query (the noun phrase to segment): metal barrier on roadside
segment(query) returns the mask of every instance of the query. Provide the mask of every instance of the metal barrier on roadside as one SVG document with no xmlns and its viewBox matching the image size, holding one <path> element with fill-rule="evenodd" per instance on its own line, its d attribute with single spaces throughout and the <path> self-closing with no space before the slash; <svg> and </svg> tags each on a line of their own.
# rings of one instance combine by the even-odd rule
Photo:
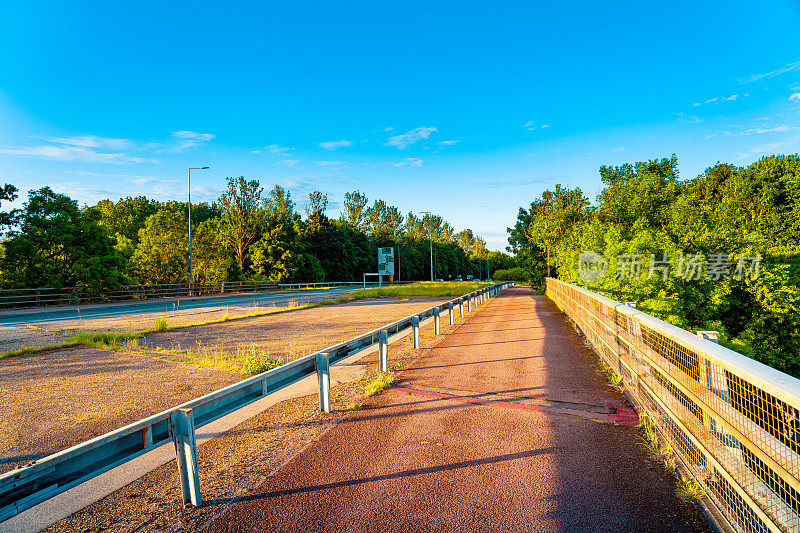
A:
<svg viewBox="0 0 800 533">
<path fill-rule="evenodd" d="M 27 307 L 35 307 L 57 305 L 76 305 L 90 303 L 102 303 L 163 298 L 188 297 L 217 294 L 274 291 L 279 287 L 275 281 L 227 281 L 225 282 L 203 283 L 151 284 L 147 285 L 124 285 L 114 290 L 99 292 L 83 287 L 8 289 L 0 289 L 0 308 Z"/>
<path fill-rule="evenodd" d="M 800 531 L 800 381 L 715 343 L 709 331 L 700 337 L 639 311 L 635 308 L 562 281 L 547 278 L 547 295 L 573 320 L 597 353 L 622 379 L 625 391 L 638 408 L 645 410 L 716 508 L 734 530 L 746 532 Z"/>
<path fill-rule="evenodd" d="M 415 348 L 419 348 L 419 326 L 421 321 L 435 317 L 453 303 L 463 301 L 463 296 L 441 304 L 363 334 L 343 343 L 337 344 L 165 411 L 33 462 L 29 465 L 0 475 L 0 523 L 31 507 L 171 441 L 175 444 L 181 479 L 183 502 L 197 505 L 201 503 L 194 429 L 205 425 L 250 403 L 275 392 L 308 376 L 316 374 L 319 380 L 320 409 L 326 412 L 330 412 L 330 366 L 356 353 L 379 343 L 381 370 L 388 371 L 388 338 L 412 327 Z M 512 282 L 493 286 L 499 291 L 511 287 Z M 486 293 L 486 288 L 469 294 L 469 298 Z"/>
</svg>

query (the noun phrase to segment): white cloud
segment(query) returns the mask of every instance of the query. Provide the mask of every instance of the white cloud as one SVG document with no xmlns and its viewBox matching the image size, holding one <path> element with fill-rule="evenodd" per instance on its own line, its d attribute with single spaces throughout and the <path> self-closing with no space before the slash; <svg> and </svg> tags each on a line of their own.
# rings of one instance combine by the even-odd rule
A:
<svg viewBox="0 0 800 533">
<path fill-rule="evenodd" d="M 382 131 L 386 132 L 393 131 L 393 127 L 387 127 Z"/>
<path fill-rule="evenodd" d="M 523 127 L 529 131 L 532 131 L 538 128 L 548 128 L 551 126 L 548 124 L 546 124 L 539 126 L 536 125 L 535 121 L 531 120 L 523 124 Z"/>
<path fill-rule="evenodd" d="M 790 96 L 788 100 L 791 101 L 796 101 L 800 102 L 800 92 L 796 92 L 791 95 Z"/>
<path fill-rule="evenodd" d="M 46 141 L 55 144 L 88 148 L 107 148 L 119 150 L 123 150 L 131 147 L 133 143 L 129 139 L 117 138 L 109 138 L 92 135 L 77 136 L 56 138 L 45 138 Z"/>
<path fill-rule="evenodd" d="M 454 145 L 460 142 L 460 140 L 444 140 L 446 141 L 442 141 L 438 144 L 449 146 L 450 146 Z"/>
<path fill-rule="evenodd" d="M 333 150 L 339 148 L 353 145 L 353 142 L 348 140 L 342 140 L 338 141 L 327 141 L 319 143 L 320 147 L 326 150 Z"/>
<path fill-rule="evenodd" d="M 343 162 L 339 161 L 317 161 L 316 164 L 320 166 L 336 166 L 344 164 Z"/>
<path fill-rule="evenodd" d="M 251 153 L 256 154 L 262 153 L 261 152 L 261 150 L 252 150 Z"/>
<path fill-rule="evenodd" d="M 439 131 L 436 127 L 418 127 L 403 134 L 390 137 L 384 145 L 387 146 L 394 146 L 401 150 L 412 144 L 414 144 L 429 137 L 431 133 Z"/>
<path fill-rule="evenodd" d="M 131 156 L 127 154 L 118 152 L 99 152 L 91 148 L 79 146 L 65 146 L 41 145 L 39 146 L 9 147 L 4 147 L 0 148 L 0 153 L 4 153 L 24 157 L 32 157 L 56 160 L 61 161 L 78 161 L 94 163 L 114 163 L 118 164 L 131 163 L 136 163 L 157 162 L 156 160 Z"/>
<path fill-rule="evenodd" d="M 292 159 L 282 159 L 284 160 L 279 160 L 278 163 L 281 164 L 292 167 L 300 163 L 300 160 Z"/>
<path fill-rule="evenodd" d="M 779 125 L 771 128 L 751 128 L 738 132 L 725 131 L 725 136 L 745 136 L 762 134 L 769 133 L 782 133 L 792 131 L 800 130 L 800 127 L 796 126 Z"/>
<path fill-rule="evenodd" d="M 623 147 L 615 148 L 617 149 L 612 149 L 612 152 L 620 152 L 624 150 L 625 149 L 624 145 Z"/>
<path fill-rule="evenodd" d="M 714 98 L 709 99 L 704 102 L 705 103 L 707 104 L 715 102 L 720 99 L 718 97 L 714 97 Z"/>
<path fill-rule="evenodd" d="M 184 130 L 172 132 L 172 136 L 176 144 L 172 148 L 173 151 L 181 152 L 202 144 L 209 142 L 215 138 L 215 135 L 208 133 L 199 133 L 191 131 Z"/>
<path fill-rule="evenodd" d="M 708 140 L 717 136 L 717 134 L 709 134 L 704 137 L 704 140 Z"/>
<path fill-rule="evenodd" d="M 285 155 L 289 152 L 294 150 L 294 148 L 283 147 L 277 144 L 272 144 L 264 147 L 263 150 L 267 151 L 272 154 L 279 155 Z"/>
<path fill-rule="evenodd" d="M 722 97 L 722 100 L 725 101 L 735 101 L 738 97 L 737 93 L 732 95 L 727 97 Z"/>
<path fill-rule="evenodd" d="M 701 105 L 700 102 L 695 102 L 691 105 L 694 107 L 699 107 Z"/>
<path fill-rule="evenodd" d="M 777 76 L 786 73 L 794 71 L 800 70 L 800 61 L 795 61 L 797 62 L 790 63 L 778 69 L 765 73 L 755 75 L 744 79 L 739 81 L 746 82 L 751 82 L 759 80 L 765 78 L 769 78 Z"/>
<path fill-rule="evenodd" d="M 394 163 L 393 162 L 393 166 L 398 167 L 422 167 L 424 163 L 422 159 L 418 158 L 405 158 L 407 159 Z"/>
</svg>

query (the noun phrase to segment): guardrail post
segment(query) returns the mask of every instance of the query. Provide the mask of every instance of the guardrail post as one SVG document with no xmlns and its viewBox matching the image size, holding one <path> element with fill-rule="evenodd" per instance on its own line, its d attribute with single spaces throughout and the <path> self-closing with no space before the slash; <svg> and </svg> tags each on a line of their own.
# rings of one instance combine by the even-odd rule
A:
<svg viewBox="0 0 800 533">
<path fill-rule="evenodd" d="M 452 301 L 448 303 L 449 321 L 449 325 L 454 325 L 454 314 L 453 303 Z"/>
<path fill-rule="evenodd" d="M 434 331 L 435 335 L 439 335 L 440 333 L 440 310 L 438 306 L 434 308 Z"/>
<path fill-rule="evenodd" d="M 180 409 L 170 416 L 170 424 L 175 448 L 181 486 L 182 498 L 184 505 L 189 503 L 198 508 L 202 503 L 200 491 L 197 452 L 193 414 L 192 409 Z"/>
<path fill-rule="evenodd" d="M 460 318 L 464 318 L 464 305 L 463 298 L 459 298 L 458 301 L 458 303 Z"/>
<path fill-rule="evenodd" d="M 467 311 L 468 313 L 472 311 L 472 296 L 471 294 L 467 296 Z"/>
<path fill-rule="evenodd" d="M 380 371 L 384 372 L 388 372 L 388 334 L 386 330 L 381 330 L 379 333 L 379 353 Z"/>
<path fill-rule="evenodd" d="M 419 317 L 420 316 L 416 315 L 412 317 L 413 347 L 415 349 L 419 349 L 420 347 L 419 333 L 420 323 Z"/>
<path fill-rule="evenodd" d="M 319 385 L 319 390 L 320 410 L 326 413 L 330 413 L 330 383 L 329 360 L 328 353 L 325 352 L 316 354 L 316 362 Z"/>
</svg>

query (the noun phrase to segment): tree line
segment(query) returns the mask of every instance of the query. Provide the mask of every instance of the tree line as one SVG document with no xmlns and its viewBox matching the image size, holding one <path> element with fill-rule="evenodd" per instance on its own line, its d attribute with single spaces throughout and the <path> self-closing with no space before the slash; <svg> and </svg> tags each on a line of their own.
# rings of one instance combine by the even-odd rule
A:
<svg viewBox="0 0 800 533">
<path fill-rule="evenodd" d="M 341 217 L 335 219 L 327 217 L 328 195 L 315 190 L 309 194 L 301 216 L 289 191 L 278 185 L 266 192 L 257 179 L 227 178 L 227 189 L 215 202 L 191 204 L 192 268 L 195 283 L 243 280 L 273 280 L 279 282 L 361 281 L 363 273 L 377 272 L 377 247 L 395 247 L 395 280 L 429 280 L 431 264 L 429 242 L 432 238 L 434 276 L 447 280 L 463 276 L 486 277 L 487 259 L 492 270 L 514 264 L 508 254 L 488 251 L 484 240 L 468 229 L 458 232 L 439 215 L 405 213 L 377 198 L 371 204 L 365 194 L 355 190 L 345 195 Z M 127 284 L 181 283 L 189 281 L 189 205 L 184 202 L 162 202 L 142 196 L 103 200 L 94 205 L 79 207 L 76 200 L 47 187 L 29 192 L 23 208 L 0 213 L 0 226 L 6 230 L 0 249 L 0 284 L 6 288 L 57 287 L 78 286 L 97 293 Z M 17 199 L 17 188 L 7 184 L 0 192 L 0 202 Z"/>
<path fill-rule="evenodd" d="M 723 344 L 782 371 L 800 377 L 800 159 L 797 155 L 769 156 L 744 167 L 719 162 L 691 180 L 680 180 L 677 157 L 599 168 L 604 187 L 593 206 L 579 188 L 556 186 L 519 211 L 516 226 L 508 229 L 510 247 L 524 268 L 526 276 L 538 282 L 547 274 L 602 292 L 619 301 L 638 301 L 640 309 L 688 330 L 720 330 Z"/>
</svg>

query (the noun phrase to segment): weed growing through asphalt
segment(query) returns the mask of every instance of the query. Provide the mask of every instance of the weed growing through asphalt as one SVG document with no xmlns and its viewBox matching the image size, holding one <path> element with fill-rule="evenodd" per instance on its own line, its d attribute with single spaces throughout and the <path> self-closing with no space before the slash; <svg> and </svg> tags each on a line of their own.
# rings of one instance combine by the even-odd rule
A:
<svg viewBox="0 0 800 533">
<path fill-rule="evenodd" d="M 348 410 L 357 411 L 362 409 L 363 408 L 362 404 L 358 403 L 352 403 L 347 406 L 347 408 Z"/>
<path fill-rule="evenodd" d="M 662 445 L 662 441 L 658 435 L 658 431 L 654 423 L 643 409 L 640 417 L 641 423 L 644 433 L 644 444 L 646 449 L 653 455 L 659 456 L 664 460 L 665 466 L 669 469 L 674 471 L 676 468 L 676 459 L 670 443 L 666 440 Z"/>
<path fill-rule="evenodd" d="M 159 332 L 165 332 L 169 330 L 170 329 L 168 323 L 167 319 L 163 318 L 156 318 L 155 321 L 155 330 Z"/>
<path fill-rule="evenodd" d="M 688 501 L 701 499 L 705 497 L 705 493 L 695 479 L 686 477 L 682 472 L 680 478 L 676 483 L 676 493 L 681 498 Z"/>
<path fill-rule="evenodd" d="M 267 352 L 258 349 L 253 344 L 250 349 L 244 351 L 240 349 L 239 355 L 244 359 L 241 371 L 243 374 L 252 376 L 278 367 L 284 364 L 282 360 L 273 357 Z"/>
<path fill-rule="evenodd" d="M 389 387 L 397 380 L 393 373 L 388 373 L 384 374 L 382 373 L 373 381 L 364 387 L 365 392 L 367 397 L 371 396 Z"/>
<path fill-rule="evenodd" d="M 403 362 L 399 362 L 394 365 L 395 372 L 396 371 L 402 371 L 407 369 L 407 364 Z"/>
</svg>

